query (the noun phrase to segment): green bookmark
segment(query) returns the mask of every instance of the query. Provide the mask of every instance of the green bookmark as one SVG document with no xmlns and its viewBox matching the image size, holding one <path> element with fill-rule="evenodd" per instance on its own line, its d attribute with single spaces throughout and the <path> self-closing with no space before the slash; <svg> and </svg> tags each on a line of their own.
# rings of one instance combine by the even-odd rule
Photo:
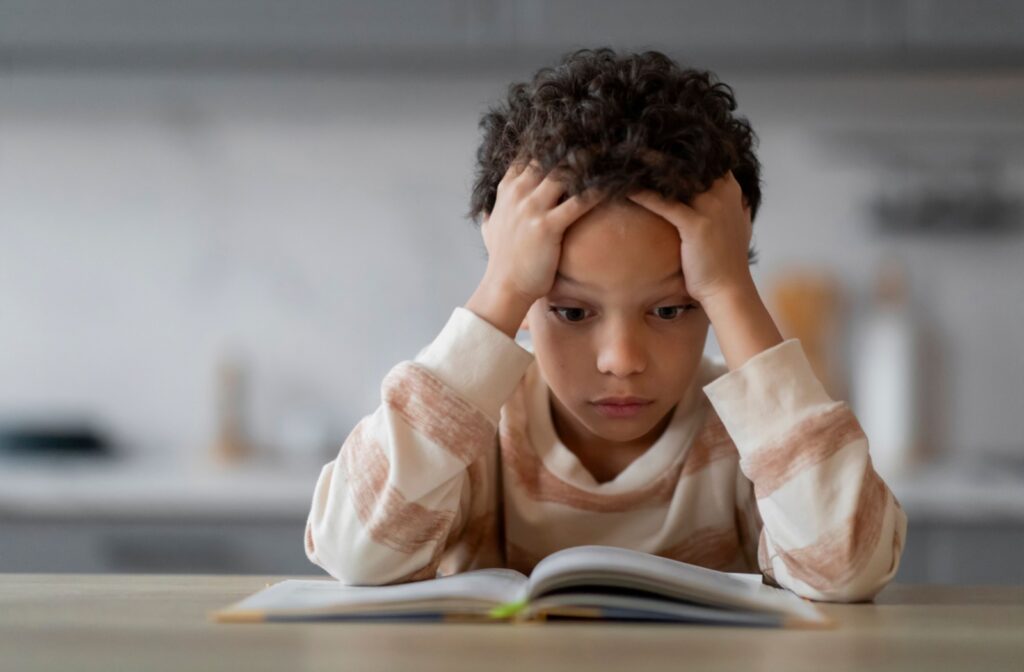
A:
<svg viewBox="0 0 1024 672">
<path fill-rule="evenodd" d="M 527 604 L 529 600 L 523 599 L 522 600 L 503 603 L 495 607 L 488 612 L 488 615 L 493 618 L 507 618 L 513 616 L 524 608 Z"/>
</svg>

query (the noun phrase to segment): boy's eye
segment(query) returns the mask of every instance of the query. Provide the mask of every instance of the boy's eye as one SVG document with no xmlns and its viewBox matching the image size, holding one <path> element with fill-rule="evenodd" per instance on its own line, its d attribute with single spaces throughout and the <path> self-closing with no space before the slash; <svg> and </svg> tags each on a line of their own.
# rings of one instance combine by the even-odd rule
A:
<svg viewBox="0 0 1024 672">
<path fill-rule="evenodd" d="M 656 312 L 659 312 L 659 316 L 664 318 L 667 320 L 671 320 L 683 313 L 699 308 L 696 304 L 685 304 L 687 305 L 667 306 L 656 309 Z M 662 313 L 659 311 L 677 311 L 679 312 Z"/>
<path fill-rule="evenodd" d="M 678 317 L 683 313 L 698 309 L 698 304 L 685 304 L 687 305 L 667 306 L 655 309 L 655 313 L 664 321 L 672 321 Z M 550 310 L 558 315 L 564 321 L 571 323 L 577 323 L 582 321 L 585 317 L 586 309 L 574 307 L 551 307 Z"/>
<path fill-rule="evenodd" d="M 583 316 L 579 313 L 586 313 L 585 309 L 572 307 L 565 308 L 553 307 L 550 310 L 560 316 L 564 321 L 571 322 L 577 322 L 581 321 Z M 580 319 L 572 319 L 567 316 L 562 316 L 562 311 L 567 311 L 567 312 L 580 317 Z"/>
</svg>

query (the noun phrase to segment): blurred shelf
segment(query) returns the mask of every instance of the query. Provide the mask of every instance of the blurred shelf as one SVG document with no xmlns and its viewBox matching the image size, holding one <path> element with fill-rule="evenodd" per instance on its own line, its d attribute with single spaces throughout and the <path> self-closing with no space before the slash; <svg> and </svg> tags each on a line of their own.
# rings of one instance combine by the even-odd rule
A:
<svg viewBox="0 0 1024 672">
<path fill-rule="evenodd" d="M 907 513 L 910 521 L 930 521 L 955 523 L 1024 522 L 1024 458 L 971 457 L 950 459 L 930 464 L 903 478 L 887 478 L 886 482 Z"/>
<path fill-rule="evenodd" d="M 914 68 L 1019 67 L 1024 63 L 1024 38 L 1018 27 L 1024 15 L 1021 5 L 1000 0 L 976 0 L 970 4 L 948 0 L 777 0 L 771 3 L 753 3 L 742 0 L 705 0 L 677 3 L 660 0 L 635 0 L 625 13 L 621 3 L 604 0 L 523 0 L 513 3 L 496 0 L 424 0 L 412 3 L 401 0 L 293 0 L 285 5 L 272 0 L 221 1 L 186 0 L 170 3 L 153 0 L 20 0 L 6 11 L 0 24 L 0 61 L 13 68 L 229 69 L 362 69 L 439 67 L 450 73 L 475 68 L 539 65 L 573 47 L 606 45 L 636 49 L 655 48 L 674 53 L 684 61 L 760 69 Z"/>
<path fill-rule="evenodd" d="M 311 504 L 313 491 L 321 467 L 287 468 L 280 465 L 247 464 L 229 468 L 199 465 L 194 467 L 142 461 L 71 460 L 35 463 L 19 460 L 0 462 L 0 519 L 55 519 L 181 521 L 238 520 L 304 520 Z"/>
<path fill-rule="evenodd" d="M 193 467 L 152 462 L 70 460 L 51 463 L 0 462 L 0 518 L 47 518 L 103 520 L 286 520 L 305 519 L 311 503 L 314 487 L 322 465 L 298 468 L 269 464 L 248 464 L 233 468 Z M 953 460 L 929 465 L 905 478 L 885 478 L 911 519 L 950 522 L 1024 521 L 1024 461 Z"/>
<path fill-rule="evenodd" d="M 0 461 L 0 572 L 166 572 L 179 573 L 324 574 L 304 556 L 303 529 L 320 467 L 286 469 L 279 465 L 251 465 L 231 470 L 148 463 L 99 463 L 15 464 Z M 975 461 L 934 464 L 905 479 L 886 479 L 909 517 L 908 537 L 896 581 L 943 583 L 1020 583 L 1024 578 L 1024 468 L 1015 462 Z"/>
</svg>

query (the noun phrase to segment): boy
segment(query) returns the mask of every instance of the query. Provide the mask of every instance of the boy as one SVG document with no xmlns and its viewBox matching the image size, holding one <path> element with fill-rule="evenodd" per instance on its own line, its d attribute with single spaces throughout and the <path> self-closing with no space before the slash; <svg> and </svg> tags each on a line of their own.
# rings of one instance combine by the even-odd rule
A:
<svg viewBox="0 0 1024 672">
<path fill-rule="evenodd" d="M 397 364 L 382 382 L 382 404 L 360 421 L 318 479 L 305 533 L 306 557 L 339 580 L 352 585 L 377 585 L 419 580 L 483 567 L 506 566 L 528 573 L 543 556 L 566 547 L 591 543 L 627 547 L 724 571 L 760 572 L 764 581 L 817 601 L 870 601 L 896 573 L 908 524 L 902 507 L 872 467 L 866 438 L 846 403 L 830 399 L 812 371 L 797 339 L 782 340 L 751 279 L 751 225 L 760 202 L 759 164 L 751 148 L 754 135 L 745 119 L 734 118 L 732 90 L 707 72 L 685 69 L 658 52 L 619 56 L 609 49 L 575 51 L 557 67 L 539 70 L 532 83 L 512 85 L 506 104 L 487 113 L 470 216 L 483 215 L 482 233 L 489 263 L 478 288 L 416 359 Z M 725 365 L 702 357 L 708 326 L 714 326 Z M 513 340 L 520 328 L 531 332 L 532 352 Z"/>
</svg>

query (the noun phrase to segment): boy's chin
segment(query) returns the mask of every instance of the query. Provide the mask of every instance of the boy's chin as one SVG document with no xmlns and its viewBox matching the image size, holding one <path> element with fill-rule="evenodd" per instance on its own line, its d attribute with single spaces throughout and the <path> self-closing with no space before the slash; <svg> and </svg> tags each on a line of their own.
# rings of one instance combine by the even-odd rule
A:
<svg viewBox="0 0 1024 672">
<path fill-rule="evenodd" d="M 633 442 L 644 437 L 653 430 L 661 418 L 660 416 L 655 418 L 638 416 L 631 418 L 608 418 L 602 417 L 595 412 L 596 417 L 592 417 L 586 424 L 590 428 L 591 432 L 609 441 L 615 441 L 624 443 Z"/>
<path fill-rule="evenodd" d="M 603 438 L 608 441 L 615 441 L 625 443 L 634 442 L 649 435 L 661 425 L 662 429 L 659 435 L 668 427 L 668 417 L 675 409 L 677 405 L 673 405 L 669 409 L 661 411 L 653 407 L 646 413 L 642 413 L 630 418 L 612 418 L 604 416 L 593 407 L 589 408 L 588 418 L 583 422 L 592 433 Z M 658 437 L 653 437 L 651 441 L 656 441 Z"/>
</svg>

